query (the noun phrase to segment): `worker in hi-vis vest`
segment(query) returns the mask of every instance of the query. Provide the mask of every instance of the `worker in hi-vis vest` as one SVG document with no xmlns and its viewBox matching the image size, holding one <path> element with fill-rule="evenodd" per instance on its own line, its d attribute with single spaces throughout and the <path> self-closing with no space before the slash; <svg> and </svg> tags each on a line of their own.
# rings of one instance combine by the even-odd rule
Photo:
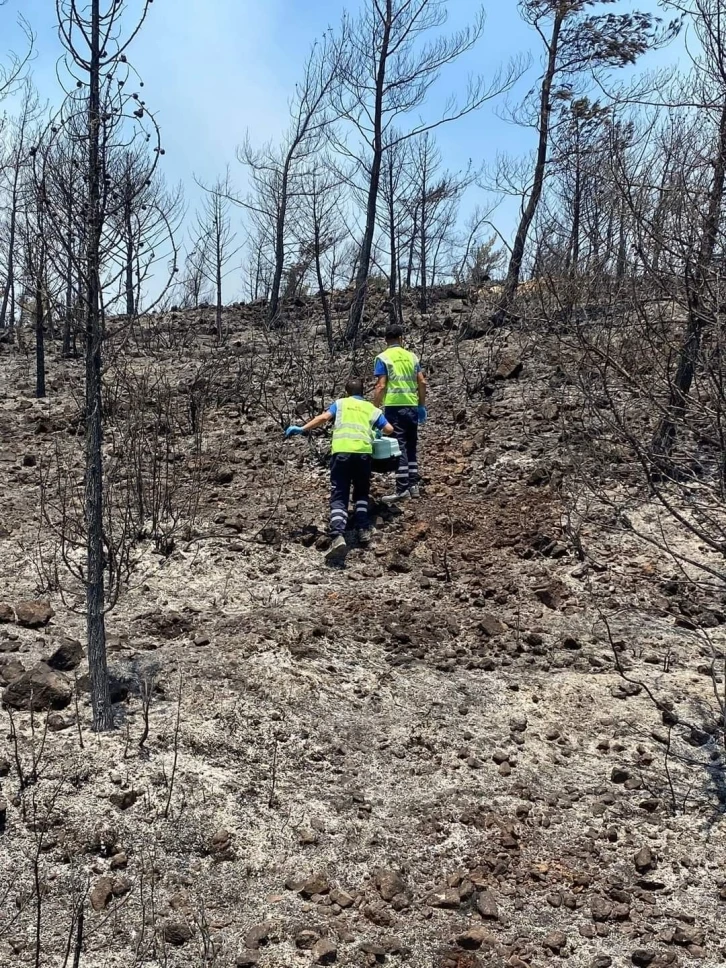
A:
<svg viewBox="0 0 726 968">
<path fill-rule="evenodd" d="M 420 496 L 420 481 L 418 461 L 418 429 L 427 419 L 426 399 L 427 385 L 418 358 L 402 346 L 402 328 L 398 325 L 391 325 L 385 333 L 386 350 L 375 359 L 374 374 L 377 380 L 373 396 L 373 403 L 379 407 L 383 406 L 386 419 L 393 427 L 400 446 L 401 453 L 396 479 L 396 492 L 381 499 L 390 504 Z"/>
<path fill-rule="evenodd" d="M 301 427 L 291 425 L 285 432 L 286 438 L 305 434 L 334 421 L 331 452 L 330 534 L 333 540 L 325 557 L 330 560 L 345 556 L 347 549 L 345 537 L 351 488 L 355 510 L 354 524 L 357 530 L 359 543 L 364 545 L 370 543 L 372 536 L 369 514 L 369 500 L 372 466 L 373 440 L 377 434 L 394 435 L 394 429 L 383 414 L 381 410 L 363 398 L 363 384 L 361 378 L 350 378 L 345 387 L 346 396 L 336 401 L 324 412 Z"/>
</svg>

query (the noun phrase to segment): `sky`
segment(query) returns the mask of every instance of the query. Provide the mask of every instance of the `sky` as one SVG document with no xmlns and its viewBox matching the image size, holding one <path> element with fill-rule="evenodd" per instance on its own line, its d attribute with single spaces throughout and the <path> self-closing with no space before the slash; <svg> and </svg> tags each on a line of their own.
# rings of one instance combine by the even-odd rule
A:
<svg viewBox="0 0 726 968">
<path fill-rule="evenodd" d="M 154 0 L 146 24 L 129 52 L 129 59 L 144 80 L 144 96 L 161 127 L 164 149 L 163 169 L 170 183 L 184 183 L 191 212 L 199 199 L 193 177 L 209 183 L 230 164 L 233 182 L 243 189 L 246 175 L 235 159 L 235 152 L 248 130 L 255 144 L 278 138 L 287 126 L 289 97 L 300 74 L 310 46 L 328 27 L 338 26 L 344 6 L 354 12 L 360 0 Z M 512 57 L 532 55 L 532 67 L 511 95 L 513 101 L 535 84 L 541 63 L 541 49 L 536 35 L 518 16 L 516 0 L 486 0 L 487 26 L 477 47 L 443 72 L 428 115 L 453 91 L 461 90 L 471 72 L 491 76 Z M 465 169 L 469 161 L 493 163 L 499 153 L 521 155 L 533 149 L 533 132 L 501 119 L 502 99 L 436 132 L 446 166 L 454 170 Z M 32 70 L 40 94 L 54 104 L 60 100 L 55 68 L 60 53 L 53 0 L 8 0 L 0 9 L 0 57 L 9 49 L 23 47 L 15 19 L 20 12 L 30 23 L 37 38 Z M 470 22 L 475 0 L 449 0 L 449 27 L 455 29 Z M 517 206 L 512 202 L 501 207 L 493 216 L 504 235 L 512 232 Z M 672 49 L 649 55 L 640 67 L 658 67 L 676 60 L 679 51 Z M 657 0 L 620 0 L 618 10 L 657 10 Z M 491 200 L 474 185 L 465 199 L 465 210 Z M 128 0 L 129 12 L 138 9 L 140 0 Z"/>
</svg>

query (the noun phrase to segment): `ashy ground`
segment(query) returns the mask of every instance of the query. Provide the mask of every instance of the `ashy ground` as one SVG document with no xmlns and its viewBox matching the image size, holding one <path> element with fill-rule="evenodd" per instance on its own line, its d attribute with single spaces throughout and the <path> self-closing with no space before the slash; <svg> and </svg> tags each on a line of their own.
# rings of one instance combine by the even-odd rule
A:
<svg viewBox="0 0 726 968">
<path fill-rule="evenodd" d="M 51 355 L 49 398 L 33 400 L 32 361 L 5 347 L 0 356 L 0 679 L 16 706 L 0 713 L 0 965 L 203 966 L 407 965 L 418 968 L 568 964 L 574 968 L 725 963 L 724 760 L 714 725 L 725 615 L 715 597 L 688 582 L 671 560 L 619 528 L 607 503 L 586 492 L 562 430 L 569 406 L 545 338 L 527 347 L 509 333 L 493 394 L 467 399 L 449 329 L 460 304 L 443 301 L 431 315 L 426 354 L 431 386 L 431 420 L 423 432 L 424 496 L 394 511 L 377 506 L 377 536 L 372 549 L 352 548 L 344 568 L 326 568 L 322 555 L 327 483 L 320 443 L 286 442 L 269 412 L 241 416 L 232 401 L 209 412 L 204 447 L 214 458 L 213 482 L 204 488 L 195 529 L 159 553 L 149 541 L 134 548 L 131 574 L 107 620 L 118 729 L 109 735 L 92 733 L 87 689 L 82 597 L 64 571 L 49 575 L 48 550 L 54 544 L 41 508 L 43 472 L 77 432 L 81 367 Z M 625 489 L 621 495 L 643 527 L 667 530 L 673 542 L 690 541 L 650 503 Z M 35 695 L 52 695 L 56 709 L 32 714 L 22 707 L 35 668 Z M 230 316 L 238 343 L 253 339 L 253 321 Z M 468 373 L 484 341 L 466 341 Z M 573 509 L 588 507 L 573 543 Z M 187 365 L 168 353 L 170 372 Z"/>
</svg>

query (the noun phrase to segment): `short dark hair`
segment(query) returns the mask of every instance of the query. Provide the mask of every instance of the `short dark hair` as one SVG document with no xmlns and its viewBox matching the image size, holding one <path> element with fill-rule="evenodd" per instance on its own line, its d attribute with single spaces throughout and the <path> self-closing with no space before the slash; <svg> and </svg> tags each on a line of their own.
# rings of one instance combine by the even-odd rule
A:
<svg viewBox="0 0 726 968">
<path fill-rule="evenodd" d="M 386 342 L 394 342 L 401 341 L 403 334 L 403 330 L 400 324 L 392 324 L 385 330 L 385 338 Z"/>
<path fill-rule="evenodd" d="M 363 396 L 363 380 L 359 377 L 355 376 L 349 378 L 345 387 L 345 391 L 348 396 Z"/>
</svg>

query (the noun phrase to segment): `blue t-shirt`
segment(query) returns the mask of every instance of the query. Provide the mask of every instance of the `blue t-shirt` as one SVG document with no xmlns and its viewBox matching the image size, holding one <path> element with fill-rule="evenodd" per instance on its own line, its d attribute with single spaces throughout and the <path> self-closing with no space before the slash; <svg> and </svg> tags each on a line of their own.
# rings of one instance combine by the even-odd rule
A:
<svg viewBox="0 0 726 968">
<path fill-rule="evenodd" d="M 374 429 L 383 430 L 388 422 L 382 412 L 380 416 L 374 425 Z M 328 408 L 328 412 L 335 417 L 337 413 L 337 403 L 335 402 Z M 358 396 L 353 397 L 358 400 L 362 400 L 365 398 Z"/>
</svg>

